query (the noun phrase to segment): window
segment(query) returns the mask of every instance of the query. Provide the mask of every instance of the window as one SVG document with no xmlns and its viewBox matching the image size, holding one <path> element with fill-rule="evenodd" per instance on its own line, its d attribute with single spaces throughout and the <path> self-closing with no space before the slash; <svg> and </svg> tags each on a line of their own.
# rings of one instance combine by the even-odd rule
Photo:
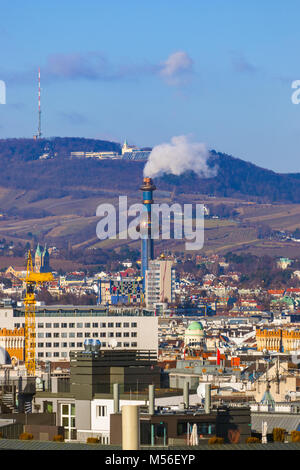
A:
<svg viewBox="0 0 300 470">
<path fill-rule="evenodd" d="M 121 328 L 121 323 L 116 323 L 116 328 Z"/>
<path fill-rule="evenodd" d="M 131 347 L 137 347 L 137 342 L 132 342 L 131 345 Z"/>
<path fill-rule="evenodd" d="M 49 357 L 47 358 L 52 357 L 52 353 L 50 352 L 46 352 L 46 357 Z"/>
<path fill-rule="evenodd" d="M 124 328 L 129 328 L 129 323 L 125 322 L 123 325 Z"/>
<path fill-rule="evenodd" d="M 75 347 L 75 343 L 74 342 L 70 342 L 69 345 L 69 347 L 74 348 Z"/>
<path fill-rule="evenodd" d="M 132 332 L 131 335 L 131 337 L 137 337 L 137 333 L 136 332 Z"/>
<path fill-rule="evenodd" d="M 65 342 L 63 342 L 62 345 L 62 347 L 67 347 L 67 343 Z"/>
<path fill-rule="evenodd" d="M 53 343 L 53 347 L 59 347 L 59 343 L 58 342 L 54 342 L 56 343 Z"/>
<path fill-rule="evenodd" d="M 98 338 L 98 334 L 99 333 L 95 332 L 92 334 L 93 338 Z"/>
<path fill-rule="evenodd" d="M 102 417 L 107 416 L 107 406 L 103 405 L 99 406 L 97 406 L 97 417 Z"/>
<path fill-rule="evenodd" d="M 44 353 L 40 352 L 38 354 L 39 359 L 40 358 L 44 357 Z"/>
<path fill-rule="evenodd" d="M 44 346 L 44 343 L 38 343 L 38 347 L 41 348 L 45 347 Z"/>
<path fill-rule="evenodd" d="M 46 413 L 53 413 L 53 402 L 44 401 L 43 404 L 43 412 Z"/>
<path fill-rule="evenodd" d="M 53 326 L 55 328 L 59 328 L 59 323 L 54 323 Z"/>
<path fill-rule="evenodd" d="M 98 323 L 93 323 L 92 326 L 94 328 L 98 328 Z"/>
<path fill-rule="evenodd" d="M 80 347 L 81 348 L 83 344 L 84 343 L 78 342 L 77 343 L 77 347 Z"/>
<path fill-rule="evenodd" d="M 75 338 L 75 333 L 71 332 L 73 333 L 69 333 L 69 338 Z"/>
<path fill-rule="evenodd" d="M 67 328 L 67 323 L 61 323 L 61 328 Z"/>
<path fill-rule="evenodd" d="M 137 327 L 137 323 L 133 322 L 135 323 L 131 323 L 131 327 L 136 328 Z"/>
<path fill-rule="evenodd" d="M 52 344 L 53 343 L 47 342 L 46 341 L 46 346 L 47 348 L 51 348 Z"/>
<path fill-rule="evenodd" d="M 101 337 L 106 337 L 106 333 L 102 333 L 101 331 L 100 336 Z"/>
<path fill-rule="evenodd" d="M 113 332 L 109 332 L 108 337 L 112 338 L 113 336 L 114 338 L 114 333 Z"/>
<path fill-rule="evenodd" d="M 44 326 L 44 324 L 42 323 L 38 323 L 38 328 L 43 328 Z"/>
<path fill-rule="evenodd" d="M 59 357 L 59 352 L 54 352 L 53 356 L 54 354 L 54 357 L 57 357 L 55 358 Z"/>
<path fill-rule="evenodd" d="M 88 332 L 86 332 L 84 336 L 86 337 L 84 338 L 90 338 L 90 333 Z"/>
<path fill-rule="evenodd" d="M 126 332 L 124 333 L 123 334 L 124 337 L 129 337 L 129 332 Z"/>
<path fill-rule="evenodd" d="M 114 327 L 114 323 L 108 323 L 108 328 L 113 328 Z"/>
<path fill-rule="evenodd" d="M 85 323 L 85 328 L 90 328 L 90 325 L 92 324 L 88 323 Z"/>
<path fill-rule="evenodd" d="M 55 338 L 59 338 L 59 333 L 54 333 L 53 336 Z"/>
<path fill-rule="evenodd" d="M 50 333 L 46 333 L 45 336 L 47 338 L 51 338 L 52 334 Z"/>
<path fill-rule="evenodd" d="M 61 424 L 64 428 L 64 433 L 66 441 L 67 440 L 76 440 L 77 437 L 76 434 L 75 408 L 75 404 L 70 403 L 68 404 L 61 404 Z"/>
<path fill-rule="evenodd" d="M 123 346 L 125 347 L 129 347 L 130 346 L 129 343 L 126 342 L 126 344 L 124 341 Z"/>
<path fill-rule="evenodd" d="M 77 323 L 77 328 L 82 328 L 83 327 L 83 323 Z"/>
<path fill-rule="evenodd" d="M 82 332 L 78 332 L 77 335 L 78 338 L 82 338 L 83 337 L 83 333 Z"/>
<path fill-rule="evenodd" d="M 52 326 L 52 324 L 50 323 L 46 323 L 46 328 L 51 328 Z"/>
<path fill-rule="evenodd" d="M 199 436 L 199 434 L 206 435 L 214 435 L 216 431 L 216 426 L 214 423 L 194 423 L 190 421 L 189 423 L 190 427 L 190 433 L 192 429 L 194 424 L 198 425 L 197 426 L 197 432 Z M 181 422 L 179 421 L 177 425 L 177 433 L 179 436 L 185 434 L 187 434 L 187 422 Z"/>
<path fill-rule="evenodd" d="M 121 337 L 121 333 L 119 332 L 117 332 L 116 335 L 116 337 L 120 338 Z"/>
<path fill-rule="evenodd" d="M 61 337 L 63 338 L 67 338 L 67 333 L 61 333 Z"/>
<path fill-rule="evenodd" d="M 69 323 L 69 328 L 75 328 L 75 323 Z"/>
<path fill-rule="evenodd" d="M 44 338 L 44 333 L 38 333 L 37 336 L 39 338 Z"/>
<path fill-rule="evenodd" d="M 106 323 L 100 323 L 100 327 L 102 328 L 106 328 Z"/>
</svg>

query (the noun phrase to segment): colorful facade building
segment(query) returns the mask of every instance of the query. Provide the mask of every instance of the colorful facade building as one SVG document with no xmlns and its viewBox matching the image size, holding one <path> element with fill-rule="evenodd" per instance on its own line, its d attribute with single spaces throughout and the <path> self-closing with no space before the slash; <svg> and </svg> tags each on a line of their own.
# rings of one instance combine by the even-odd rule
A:
<svg viewBox="0 0 300 470">
<path fill-rule="evenodd" d="M 256 332 L 257 350 L 260 351 L 266 350 L 271 351 L 283 352 L 292 351 L 297 351 L 300 347 L 300 330 L 273 329 L 257 329 Z"/>
<path fill-rule="evenodd" d="M 0 347 L 4 349 L 7 353 L 9 357 L 8 359 L 14 364 L 16 364 L 20 361 L 24 361 L 24 328 L 16 328 L 12 330 L 10 329 L 2 328 L 0 331 Z"/>
</svg>

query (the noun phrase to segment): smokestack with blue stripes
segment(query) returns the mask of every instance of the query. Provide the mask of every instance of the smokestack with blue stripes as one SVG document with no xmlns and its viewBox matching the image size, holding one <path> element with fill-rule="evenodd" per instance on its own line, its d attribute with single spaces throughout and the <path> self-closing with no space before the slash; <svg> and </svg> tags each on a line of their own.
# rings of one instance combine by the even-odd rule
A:
<svg viewBox="0 0 300 470">
<path fill-rule="evenodd" d="M 149 260 L 154 259 L 154 251 L 153 240 L 151 237 L 151 206 L 153 202 L 153 191 L 157 188 L 153 183 L 152 179 L 148 177 L 144 177 L 142 186 L 140 188 L 143 192 L 143 202 L 145 209 L 145 217 L 143 217 L 140 228 L 142 241 L 141 248 L 141 273 L 143 280 L 143 287 L 145 291 L 145 276 L 148 269 Z"/>
</svg>

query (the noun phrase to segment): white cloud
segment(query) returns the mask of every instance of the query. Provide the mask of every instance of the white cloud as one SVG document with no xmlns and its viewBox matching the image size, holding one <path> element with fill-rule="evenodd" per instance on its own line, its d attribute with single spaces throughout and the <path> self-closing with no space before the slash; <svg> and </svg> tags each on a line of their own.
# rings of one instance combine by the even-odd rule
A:
<svg viewBox="0 0 300 470">
<path fill-rule="evenodd" d="M 176 51 L 169 56 L 165 61 L 161 63 L 160 75 L 170 84 L 176 85 L 181 83 L 192 73 L 193 69 L 193 61 L 189 55 L 184 51 Z"/>
</svg>

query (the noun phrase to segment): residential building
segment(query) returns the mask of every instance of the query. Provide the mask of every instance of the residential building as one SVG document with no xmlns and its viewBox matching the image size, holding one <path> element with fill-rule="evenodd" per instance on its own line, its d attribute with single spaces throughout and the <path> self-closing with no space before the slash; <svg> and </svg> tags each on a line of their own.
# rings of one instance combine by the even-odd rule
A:
<svg viewBox="0 0 300 470">
<path fill-rule="evenodd" d="M 175 302 L 175 270 L 173 266 L 173 260 L 162 258 L 153 260 L 149 260 L 148 270 L 146 271 L 145 290 L 146 304 L 147 308 L 155 308 L 157 304 L 170 303 Z"/>
</svg>

